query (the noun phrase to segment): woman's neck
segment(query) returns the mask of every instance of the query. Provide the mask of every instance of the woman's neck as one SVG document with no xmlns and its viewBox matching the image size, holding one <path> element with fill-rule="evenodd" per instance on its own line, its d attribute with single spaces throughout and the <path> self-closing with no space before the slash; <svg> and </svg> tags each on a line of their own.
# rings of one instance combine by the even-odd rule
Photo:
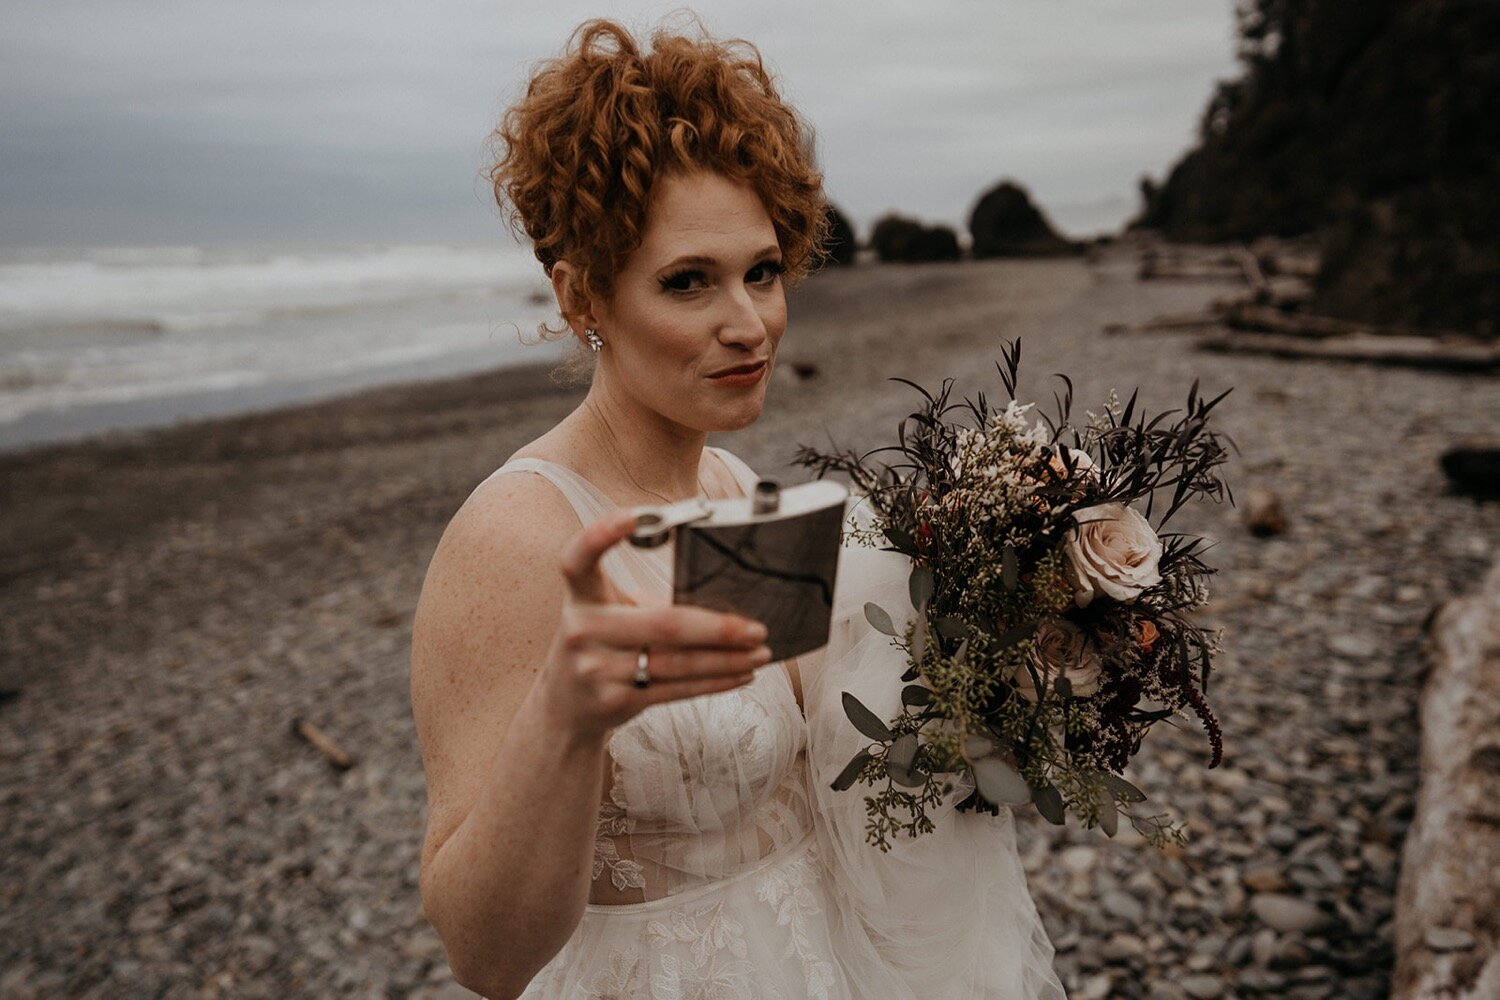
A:
<svg viewBox="0 0 1500 1000">
<path fill-rule="evenodd" d="M 592 471 L 597 470 L 625 490 L 637 493 L 640 503 L 674 502 L 703 495 L 701 467 L 707 433 L 687 429 L 629 400 L 621 400 L 596 383 L 583 402 L 567 419 L 589 458 Z"/>
</svg>

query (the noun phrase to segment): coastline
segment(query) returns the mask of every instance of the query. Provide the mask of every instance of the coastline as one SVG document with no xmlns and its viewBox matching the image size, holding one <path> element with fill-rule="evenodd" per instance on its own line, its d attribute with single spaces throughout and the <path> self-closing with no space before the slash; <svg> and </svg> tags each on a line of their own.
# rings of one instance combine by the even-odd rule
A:
<svg viewBox="0 0 1500 1000">
<path fill-rule="evenodd" d="M 424 787 L 406 687 L 410 620 L 427 562 L 447 520 L 487 473 L 574 407 L 584 391 L 553 386 L 544 364 L 368 390 L 326 402 L 0 455 L 0 691 L 0 797 L 9 818 L 0 834 L 0 967 L 14 996 L 131 991 L 204 995 L 435 995 L 450 984 L 440 945 L 422 916 L 415 885 Z M 1296 527 L 1285 538 L 1252 539 L 1228 505 L 1181 513 L 1172 528 L 1215 538 L 1207 559 L 1223 570 L 1209 615 L 1226 626 L 1231 647 L 1213 697 L 1232 739 L 1227 766 L 1205 773 L 1190 724 L 1151 740 L 1140 779 L 1187 814 L 1196 838 L 1179 860 L 1017 815 L 1030 881 L 1070 989 L 1101 981 L 1101 941 L 1125 987 L 1181 974 L 1198 947 L 1278 995 L 1276 949 L 1304 945 L 1294 933 L 1251 948 L 1262 928 L 1238 875 L 1254 867 L 1292 871 L 1283 892 L 1306 892 L 1343 914 L 1333 944 L 1306 944 L 1314 955 L 1337 951 L 1343 976 L 1387 974 L 1393 861 L 1415 789 L 1414 718 L 1421 620 L 1433 603 L 1465 588 L 1500 533 L 1500 510 L 1445 495 L 1435 456 L 1458 436 L 1500 433 L 1500 389 L 1493 378 L 1198 352 L 1174 333 L 1105 336 L 1104 327 L 1198 309 L 1227 288 L 1213 283 L 1136 282 L 1134 254 L 1119 246 L 1095 258 L 862 267 L 815 276 L 790 296 L 791 322 L 761 421 L 739 433 L 712 437 L 764 474 L 806 480 L 789 462 L 798 443 L 866 449 L 886 442 L 918 398 L 890 376 L 1005 398 L 994 364 L 1003 339 L 1022 338 L 1020 395 L 1050 414 L 1059 370 L 1075 379 L 1075 422 L 1113 388 L 1151 411 L 1180 406 L 1194 377 L 1205 396 L 1235 387 L 1214 414 L 1239 447 L 1225 471 L 1236 494 L 1261 485 L 1281 493 Z M 359 760 L 341 773 L 290 732 L 292 719 L 309 719 Z M 1358 982 L 1339 995 L 1375 996 Z"/>
<path fill-rule="evenodd" d="M 37 410 L 0 424 L 0 455 L 19 454 L 47 445 L 85 445 L 124 440 L 133 434 L 202 424 L 209 420 L 275 412 L 308 405 L 343 402 L 369 389 L 433 383 L 495 369 L 494 350 L 447 353 L 425 361 L 392 366 L 364 368 L 359 371 L 293 381 L 281 381 L 85 405 L 59 410 Z M 526 367 L 541 363 L 531 362 L 504 367 Z"/>
</svg>

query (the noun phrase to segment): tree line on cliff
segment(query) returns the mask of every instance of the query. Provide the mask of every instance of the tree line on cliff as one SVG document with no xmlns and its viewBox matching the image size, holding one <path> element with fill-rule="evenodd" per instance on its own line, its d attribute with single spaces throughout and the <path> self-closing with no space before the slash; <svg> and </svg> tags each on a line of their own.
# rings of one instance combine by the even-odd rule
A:
<svg viewBox="0 0 1500 1000">
<path fill-rule="evenodd" d="M 1221 242 L 1259 237 L 1317 234 L 1322 259 L 1312 307 L 1322 312 L 1368 322 L 1468 330 L 1500 337 L 1500 4 L 1486 0 L 1239 0 L 1240 78 L 1220 84 L 1201 116 L 1198 141 L 1161 183 L 1142 180 L 1143 210 L 1137 224 L 1178 240 Z"/>
</svg>

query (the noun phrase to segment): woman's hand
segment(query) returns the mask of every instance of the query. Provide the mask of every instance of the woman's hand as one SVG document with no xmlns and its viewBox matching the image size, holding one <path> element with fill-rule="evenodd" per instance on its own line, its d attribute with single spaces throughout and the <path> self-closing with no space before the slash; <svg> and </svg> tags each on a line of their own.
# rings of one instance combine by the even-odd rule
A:
<svg viewBox="0 0 1500 1000">
<path fill-rule="evenodd" d="M 599 561 L 610 548 L 630 536 L 637 518 L 625 510 L 597 520 L 572 537 L 561 554 L 561 570 L 569 590 L 552 646 L 538 682 L 550 714 L 578 735 L 602 735 L 630 719 L 650 705 L 727 690 L 752 681 L 755 669 L 771 661 L 764 624 L 740 616 L 680 605 L 651 608 L 611 602 Z M 641 690 L 631 683 L 642 648 L 648 649 L 651 686 Z"/>
</svg>

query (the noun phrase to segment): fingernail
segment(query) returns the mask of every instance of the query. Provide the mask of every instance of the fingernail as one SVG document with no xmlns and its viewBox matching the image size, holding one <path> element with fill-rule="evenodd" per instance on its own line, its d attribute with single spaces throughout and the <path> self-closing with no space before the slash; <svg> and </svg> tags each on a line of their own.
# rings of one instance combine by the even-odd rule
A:
<svg viewBox="0 0 1500 1000">
<path fill-rule="evenodd" d="M 752 659 L 760 663 L 766 663 L 770 661 L 772 653 L 769 647 L 762 645 L 752 652 Z"/>
<path fill-rule="evenodd" d="M 755 622 L 747 626 L 745 630 L 746 637 L 754 641 L 764 641 L 768 635 L 768 631 L 765 625 Z"/>
</svg>

